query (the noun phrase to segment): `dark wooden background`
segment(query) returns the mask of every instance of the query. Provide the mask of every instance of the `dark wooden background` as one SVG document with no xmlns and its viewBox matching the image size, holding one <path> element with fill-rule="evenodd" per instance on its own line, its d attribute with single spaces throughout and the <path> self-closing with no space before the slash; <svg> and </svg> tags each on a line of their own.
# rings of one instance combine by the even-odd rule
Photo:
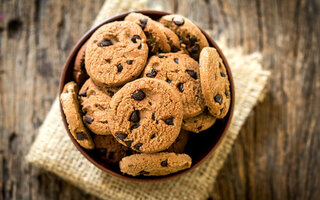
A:
<svg viewBox="0 0 320 200">
<path fill-rule="evenodd" d="M 241 45 L 247 53 L 259 50 L 264 54 L 263 65 L 273 72 L 267 86 L 269 90 L 264 101 L 258 104 L 247 120 L 213 188 L 211 199 L 320 199 L 320 48 L 320 0 L 276 0 L 272 1 L 228 0 L 213 0 L 167 1 L 156 0 L 165 6 L 166 10 L 182 14 L 190 18 L 206 29 L 212 29 L 216 39 L 224 33 L 230 46 Z M 0 177 L 0 199 L 96 199 L 49 173 L 27 164 L 24 158 L 37 134 L 37 130 L 43 121 L 57 93 L 59 74 L 69 52 L 76 42 L 88 29 L 103 3 L 103 0 L 0 0 Z"/>
</svg>

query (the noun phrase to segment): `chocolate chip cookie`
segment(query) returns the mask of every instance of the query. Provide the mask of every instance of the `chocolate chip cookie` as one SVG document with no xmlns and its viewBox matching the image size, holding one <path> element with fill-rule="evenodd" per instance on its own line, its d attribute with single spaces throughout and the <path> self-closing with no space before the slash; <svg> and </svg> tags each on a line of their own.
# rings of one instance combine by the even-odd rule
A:
<svg viewBox="0 0 320 200">
<path fill-rule="evenodd" d="M 111 101 L 112 96 L 120 89 L 115 87 L 113 88 L 102 87 L 96 86 L 90 78 L 84 84 L 80 90 L 78 96 L 79 94 L 80 101 L 82 108 L 82 112 L 84 113 L 83 120 L 86 126 L 94 133 L 100 135 L 111 135 L 109 128 L 107 117 L 107 113 L 110 101 Z"/>
<path fill-rule="evenodd" d="M 150 52 L 154 53 L 155 54 L 159 52 L 170 52 L 171 48 L 168 42 L 167 38 L 165 34 L 161 28 L 162 24 L 160 24 L 147 16 L 144 15 L 139 13 L 130 13 L 125 19 L 126 21 L 130 21 L 135 23 L 139 25 L 142 29 L 146 35 L 147 39 L 147 43 L 149 47 Z"/>
<path fill-rule="evenodd" d="M 93 135 L 93 140 L 95 144 L 95 150 L 100 157 L 108 163 L 118 163 L 123 157 L 131 155 L 133 152 L 131 149 L 124 146 L 117 142 L 113 136 L 111 135 Z"/>
<path fill-rule="evenodd" d="M 143 69 L 146 63 L 148 55 L 148 47 L 146 43 L 146 36 L 140 27 L 135 23 L 127 21 L 118 21 L 109 23 L 102 26 L 94 32 L 88 42 L 86 52 L 85 67 L 89 76 L 90 76 L 96 85 L 112 87 L 119 86 L 138 77 Z"/>
<path fill-rule="evenodd" d="M 90 133 L 83 123 L 81 114 L 80 109 L 77 93 L 78 93 L 78 88 L 76 83 L 74 82 L 68 82 L 64 87 L 63 91 L 60 96 L 60 102 L 61 102 L 64 114 L 65 114 L 69 129 L 71 133 L 77 142 L 83 147 L 87 149 L 92 149 L 94 148 L 94 144 L 91 137 Z"/>
<path fill-rule="evenodd" d="M 205 130 L 209 128 L 215 123 L 216 120 L 217 119 L 210 115 L 208 111 L 206 111 L 197 116 L 190 118 L 183 119 L 182 125 L 182 129 L 196 133 L 198 133 Z"/>
<path fill-rule="evenodd" d="M 216 49 L 211 47 L 206 47 L 201 52 L 199 61 L 200 65 L 200 69 L 201 85 L 204 98 L 209 110 L 212 115 L 217 118 L 223 118 L 228 112 L 230 105 L 230 84 L 226 70 L 222 60 L 219 55 Z"/>
<path fill-rule="evenodd" d="M 149 153 L 157 152 L 167 149 L 176 139 L 180 131 L 182 119 L 182 104 L 179 95 L 165 81 L 149 78 L 142 78 L 129 83 L 124 86 L 115 94 L 111 100 L 108 116 L 109 127 L 113 135 L 120 143 L 137 151 Z"/>
<path fill-rule="evenodd" d="M 134 176 L 140 176 L 138 175 L 147 176 L 161 176 L 166 175 L 180 171 L 191 167 L 192 159 L 186 154 L 179 154 L 163 152 L 162 153 L 148 154 L 136 154 L 126 157 L 121 160 L 119 164 L 121 172 Z"/>
<path fill-rule="evenodd" d="M 165 15 L 167 16 L 163 16 L 160 20 L 160 23 L 167 27 L 173 31 L 177 34 L 181 41 L 181 43 L 185 44 L 190 56 L 197 60 L 198 60 L 199 56 L 200 53 L 203 48 L 209 46 L 208 42 L 206 38 L 198 27 L 188 19 L 182 16 L 178 15 Z"/>
<path fill-rule="evenodd" d="M 189 136 L 189 132 L 184 130 L 181 130 L 178 137 L 177 138 L 173 144 L 166 150 L 165 150 L 166 152 L 183 153 L 185 150 L 185 148 L 188 142 Z"/>
<path fill-rule="evenodd" d="M 183 117 L 185 118 L 192 117 L 198 115 L 203 112 L 205 107 L 205 103 L 201 93 L 201 88 L 199 74 L 199 64 L 193 59 L 186 54 L 176 53 L 163 53 L 151 57 L 143 73 L 143 77 L 155 78 L 158 79 L 163 80 L 170 84 L 177 92 L 180 96 L 183 104 Z"/>
<path fill-rule="evenodd" d="M 73 77 L 75 81 L 78 85 L 82 85 L 89 77 L 87 73 L 86 74 L 85 63 L 85 52 L 87 43 L 88 42 L 84 43 L 78 52 L 75 59 L 73 70 Z"/>
</svg>

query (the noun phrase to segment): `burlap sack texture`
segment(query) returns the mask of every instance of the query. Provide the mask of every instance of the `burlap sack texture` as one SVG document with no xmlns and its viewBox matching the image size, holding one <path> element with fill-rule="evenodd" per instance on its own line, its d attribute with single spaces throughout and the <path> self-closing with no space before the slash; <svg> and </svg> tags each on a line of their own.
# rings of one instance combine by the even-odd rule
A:
<svg viewBox="0 0 320 200">
<path fill-rule="evenodd" d="M 229 48 L 225 46 L 223 41 L 217 41 L 229 62 L 233 73 L 236 93 L 236 101 L 233 120 L 227 134 L 219 147 L 213 155 L 202 165 L 191 172 L 181 177 L 169 181 L 154 183 L 140 183 L 124 181 L 107 174 L 97 168 L 82 156 L 74 146 L 71 141 L 65 129 L 61 118 L 58 97 L 55 101 L 44 122 L 39 131 L 39 133 L 26 158 L 28 162 L 52 172 L 65 180 L 87 192 L 103 199 L 110 199 L 114 200 L 121 199 L 131 200 L 140 199 L 192 199 L 194 200 L 207 198 L 218 173 L 231 149 L 241 127 L 245 121 L 248 115 L 261 96 L 262 92 L 265 87 L 270 72 L 262 69 L 260 62 L 262 57 L 260 53 L 255 53 L 248 55 L 243 54 L 241 48 Z M 147 9 L 147 1 L 135 1 L 133 5 L 130 0 L 107 0 L 101 10 L 94 23 L 95 24 L 112 15 L 128 10 Z"/>
</svg>

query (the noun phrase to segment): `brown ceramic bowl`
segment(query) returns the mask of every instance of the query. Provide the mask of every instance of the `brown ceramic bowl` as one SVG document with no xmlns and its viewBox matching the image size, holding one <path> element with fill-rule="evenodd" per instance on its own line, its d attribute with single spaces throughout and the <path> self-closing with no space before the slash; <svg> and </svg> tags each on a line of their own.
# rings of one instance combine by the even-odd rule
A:
<svg viewBox="0 0 320 200">
<path fill-rule="evenodd" d="M 156 176 L 146 177 L 140 176 L 136 177 L 128 176 L 121 173 L 118 166 L 110 165 L 106 164 L 91 151 L 83 148 L 78 144 L 69 131 L 65 116 L 63 112 L 61 104 L 60 105 L 62 117 L 65 127 L 73 143 L 82 154 L 85 157 L 97 167 L 107 173 L 122 179 L 125 180 L 145 182 L 151 182 L 169 180 L 187 173 L 194 169 L 210 157 L 214 152 L 221 142 L 230 125 L 233 113 L 235 100 L 235 96 L 233 79 L 231 71 L 226 59 L 218 46 L 210 36 L 200 28 L 200 29 L 206 37 L 210 45 L 211 46 L 216 48 L 221 56 L 226 67 L 230 83 L 231 91 L 231 102 L 229 111 L 225 118 L 217 120 L 215 124 L 209 129 L 199 134 L 194 134 L 190 133 L 190 138 L 186 148 L 186 153 L 192 157 L 192 165 L 189 169 L 165 176 L 154 177 Z M 72 73 L 74 60 L 78 51 L 81 47 L 89 38 L 97 28 L 109 22 L 122 20 L 131 12 L 125 12 L 107 19 L 90 30 L 79 40 L 72 50 L 68 57 L 61 74 L 59 90 L 59 95 L 62 93 L 64 85 L 68 82 L 73 80 Z M 148 16 L 153 19 L 158 19 L 165 15 L 171 14 L 170 13 L 157 11 L 145 10 L 135 11 Z"/>
</svg>

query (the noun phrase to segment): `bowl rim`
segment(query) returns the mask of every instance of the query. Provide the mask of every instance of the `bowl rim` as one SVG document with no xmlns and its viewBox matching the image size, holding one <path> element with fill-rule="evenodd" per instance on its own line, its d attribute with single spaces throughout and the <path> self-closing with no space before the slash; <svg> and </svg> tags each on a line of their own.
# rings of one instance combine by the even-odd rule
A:
<svg viewBox="0 0 320 200">
<path fill-rule="evenodd" d="M 220 145 L 224 138 L 229 128 L 231 123 L 234 110 L 235 98 L 235 91 L 233 78 L 232 73 L 226 58 L 223 53 L 219 47 L 210 35 L 205 32 L 202 28 L 198 26 L 198 27 L 205 36 L 208 41 L 210 46 L 216 48 L 225 65 L 229 80 L 230 84 L 230 94 L 231 98 L 229 111 L 225 118 L 227 121 L 220 136 L 217 141 L 215 146 L 213 146 L 207 154 L 200 159 L 197 163 L 193 165 L 189 168 L 179 172 L 169 175 L 165 176 L 161 176 L 147 179 L 142 179 L 138 177 L 134 177 L 123 175 L 119 173 L 105 167 L 93 159 L 76 141 L 70 132 L 66 119 L 65 115 L 63 111 L 61 101 L 59 100 L 61 114 L 64 126 L 72 142 L 81 153 L 84 157 L 101 170 L 105 172 L 123 180 L 129 181 L 140 182 L 155 182 L 171 180 L 178 177 L 184 175 L 193 170 L 205 162 L 216 150 Z M 65 63 L 62 70 L 59 83 L 59 98 L 63 90 L 64 84 L 66 78 L 67 72 L 70 66 L 73 62 L 78 51 L 81 47 L 98 28 L 103 25 L 123 18 L 132 12 L 140 13 L 148 16 L 151 15 L 158 15 L 160 18 L 161 16 L 173 14 L 168 12 L 152 10 L 137 10 L 133 11 L 129 11 L 120 13 L 116 15 L 110 17 L 104 20 L 98 24 L 94 26 L 82 36 L 80 40 L 76 43 L 69 54 Z"/>
</svg>

